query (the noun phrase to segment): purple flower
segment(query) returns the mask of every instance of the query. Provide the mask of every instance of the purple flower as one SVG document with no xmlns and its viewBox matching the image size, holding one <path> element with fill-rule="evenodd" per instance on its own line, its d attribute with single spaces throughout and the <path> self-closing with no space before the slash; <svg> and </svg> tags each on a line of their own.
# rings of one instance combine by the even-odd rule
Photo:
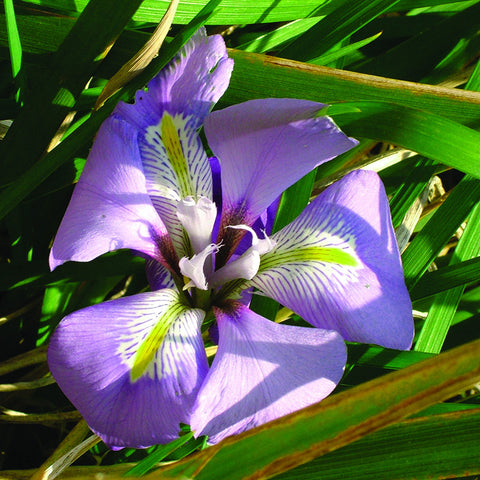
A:
<svg viewBox="0 0 480 480">
<path fill-rule="evenodd" d="M 52 336 L 48 355 L 50 368 L 58 384 L 93 429 L 111 448 L 145 447 L 177 438 L 180 422 L 190 424 L 197 434 L 208 434 L 212 443 L 319 401 L 332 391 L 341 378 L 346 360 L 344 340 L 379 344 L 390 348 L 409 349 L 413 334 L 411 310 L 384 189 L 376 173 L 359 171 L 352 173 L 317 196 L 294 222 L 268 237 L 270 213 L 281 192 L 318 165 L 353 147 L 357 142 L 345 136 L 329 118 L 317 115 L 323 104 L 293 99 L 255 100 L 211 113 L 211 108 L 227 88 L 233 66 L 220 36 L 208 37 L 200 30 L 170 65 L 137 94 L 135 104 L 120 104 L 100 129 L 52 247 L 50 262 L 52 269 L 66 261 L 88 261 L 108 251 L 128 247 L 145 257 L 151 291 L 95 305 L 66 316 Z M 283 325 L 266 320 L 247 307 L 252 286 L 297 313 L 317 329 Z M 211 325 L 218 331 L 218 352 L 209 368 L 203 338 Z M 197 132 L 202 125 L 216 159 L 208 159 Z M 266 231 L 260 232 L 261 218 L 267 223 Z M 217 178 L 220 169 L 221 193 Z"/>
</svg>

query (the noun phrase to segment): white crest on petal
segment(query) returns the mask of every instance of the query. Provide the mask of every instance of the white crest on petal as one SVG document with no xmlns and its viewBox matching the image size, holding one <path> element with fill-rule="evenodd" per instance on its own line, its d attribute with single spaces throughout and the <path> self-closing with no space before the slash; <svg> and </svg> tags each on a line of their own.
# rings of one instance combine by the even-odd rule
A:
<svg viewBox="0 0 480 480">
<path fill-rule="evenodd" d="M 142 162 L 146 179 L 147 191 L 151 198 L 153 204 L 167 228 L 172 239 L 177 253 L 180 257 L 187 254 L 185 234 L 177 215 L 178 202 L 187 196 L 212 198 L 212 174 L 208 159 L 195 127 L 195 118 L 178 114 L 172 116 L 165 112 L 159 124 L 148 127 L 143 137 L 139 138 L 139 144 Z"/>
</svg>

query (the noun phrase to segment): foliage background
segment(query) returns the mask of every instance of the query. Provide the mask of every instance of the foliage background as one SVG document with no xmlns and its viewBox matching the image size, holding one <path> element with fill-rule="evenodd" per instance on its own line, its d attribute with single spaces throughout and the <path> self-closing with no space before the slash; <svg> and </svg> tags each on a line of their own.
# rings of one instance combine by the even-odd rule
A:
<svg viewBox="0 0 480 480">
<path fill-rule="evenodd" d="M 78 478 L 100 472 L 114 479 L 129 470 L 136 475 L 144 474 L 159 461 L 183 458 L 204 445 L 187 433 L 176 444 L 139 451 L 110 452 L 95 440 L 49 375 L 44 354 L 49 336 L 64 314 L 118 295 L 129 295 L 147 288 L 142 262 L 124 251 L 110 254 L 87 264 L 66 264 L 50 274 L 47 263 L 49 248 L 98 127 L 120 98 L 127 100 L 161 68 L 202 23 L 210 33 L 222 33 L 236 63 L 231 84 L 217 108 L 254 98 L 270 97 L 304 98 L 331 104 L 327 112 L 351 136 L 361 139 L 360 146 L 312 172 L 285 193 L 276 222 L 277 229 L 295 217 L 313 195 L 354 168 L 369 168 L 378 171 L 387 187 L 408 285 L 414 305 L 417 334 L 412 352 L 399 352 L 372 346 L 350 344 L 348 370 L 335 394 L 322 403 L 150 473 L 155 478 L 191 478 L 374 479 L 475 478 L 480 474 L 479 342 L 480 300 L 480 132 L 480 1 L 435 0 L 266 0 L 180 1 L 167 41 L 147 68 L 95 111 L 93 107 L 106 81 L 144 45 L 169 5 L 167 0 L 4 0 L 0 18 L 0 229 L 0 470 L 0 478 L 28 478 L 33 474 L 53 479 L 57 474 Z M 257 300 L 256 310 L 277 321 L 302 322 L 270 301 Z"/>
</svg>

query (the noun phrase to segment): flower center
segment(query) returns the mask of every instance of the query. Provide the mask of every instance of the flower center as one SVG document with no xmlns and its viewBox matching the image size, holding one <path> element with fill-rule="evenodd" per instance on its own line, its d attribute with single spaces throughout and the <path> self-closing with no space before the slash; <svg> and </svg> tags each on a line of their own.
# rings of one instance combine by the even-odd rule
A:
<svg viewBox="0 0 480 480">
<path fill-rule="evenodd" d="M 180 271 L 188 279 L 183 289 L 195 288 L 202 290 L 209 290 L 218 288 L 233 280 L 240 279 L 250 280 L 257 274 L 260 264 L 260 256 L 274 249 L 274 242 L 267 237 L 259 239 L 256 233 L 251 227 L 244 225 L 232 225 L 225 228 L 242 229 L 250 233 L 252 237 L 252 244 L 243 254 L 232 257 L 230 262 L 215 271 L 214 266 L 214 256 L 223 245 L 211 243 L 212 232 L 216 216 L 216 205 L 206 197 L 201 197 L 196 201 L 190 196 L 179 202 L 177 215 L 185 230 L 188 233 L 194 254 L 191 258 L 184 257 L 179 260 Z"/>
</svg>

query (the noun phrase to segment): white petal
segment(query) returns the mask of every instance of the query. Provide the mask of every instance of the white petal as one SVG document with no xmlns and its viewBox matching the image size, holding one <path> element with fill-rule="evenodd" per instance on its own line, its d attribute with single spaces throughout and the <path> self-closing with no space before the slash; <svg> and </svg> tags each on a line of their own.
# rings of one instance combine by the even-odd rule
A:
<svg viewBox="0 0 480 480">
<path fill-rule="evenodd" d="M 189 196 L 179 202 L 177 211 L 177 215 L 184 228 L 188 234 L 193 250 L 195 254 L 199 253 L 211 243 L 213 226 L 216 220 L 217 210 L 215 203 L 206 197 L 200 197 L 197 202 L 192 196 Z"/>
<path fill-rule="evenodd" d="M 272 250 L 275 246 L 275 242 L 267 237 L 263 239 L 259 239 L 256 233 L 251 227 L 244 225 L 228 226 L 228 228 L 248 231 L 252 236 L 252 246 L 239 257 L 231 261 L 215 272 L 210 280 L 210 286 L 215 287 L 223 285 L 229 281 L 237 279 L 242 279 L 251 280 L 257 274 L 260 264 L 260 256 Z"/>
<path fill-rule="evenodd" d="M 212 253 L 218 251 L 218 246 L 214 244 L 210 244 L 201 252 L 191 258 L 184 257 L 180 259 L 179 264 L 181 273 L 191 281 L 185 285 L 184 289 L 192 287 L 198 288 L 202 290 L 206 290 L 209 288 L 207 275 L 205 274 L 205 270 L 212 263 L 207 263 Z"/>
</svg>

